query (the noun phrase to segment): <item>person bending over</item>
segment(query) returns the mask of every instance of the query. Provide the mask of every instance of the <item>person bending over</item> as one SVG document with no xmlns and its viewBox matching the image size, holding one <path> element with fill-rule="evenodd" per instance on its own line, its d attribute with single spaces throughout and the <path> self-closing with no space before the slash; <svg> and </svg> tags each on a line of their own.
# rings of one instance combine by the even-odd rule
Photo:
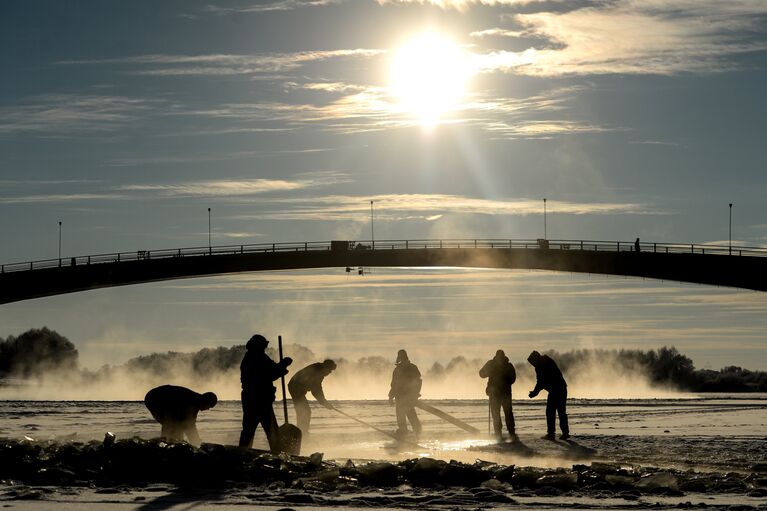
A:
<svg viewBox="0 0 767 511">
<path fill-rule="evenodd" d="M 336 369 L 337 365 L 333 360 L 328 359 L 322 362 L 313 363 L 298 371 L 289 381 L 288 388 L 296 411 L 297 425 L 305 436 L 308 433 L 311 419 L 311 409 L 308 401 L 306 397 L 306 392 L 311 392 L 317 402 L 331 410 L 332 406 L 325 397 L 322 385 L 323 379 Z"/>
<path fill-rule="evenodd" d="M 153 418 L 161 424 L 161 436 L 169 440 L 183 440 L 185 434 L 190 444 L 199 446 L 201 442 L 196 426 L 197 415 L 201 411 L 213 408 L 217 403 L 217 395 L 211 392 L 200 394 L 184 387 L 171 385 L 164 385 L 151 389 L 146 395 L 144 401 Z"/>
</svg>

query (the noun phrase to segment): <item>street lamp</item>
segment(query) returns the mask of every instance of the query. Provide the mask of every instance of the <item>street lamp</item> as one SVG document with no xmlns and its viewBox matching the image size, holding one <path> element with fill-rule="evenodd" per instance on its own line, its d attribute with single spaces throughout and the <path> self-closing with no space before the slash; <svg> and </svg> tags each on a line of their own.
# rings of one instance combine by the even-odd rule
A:
<svg viewBox="0 0 767 511">
<path fill-rule="evenodd" d="M 375 249 L 374 226 L 374 212 L 373 207 L 374 201 L 372 200 L 370 201 L 371 221 L 371 235 L 372 249 Z"/>
<path fill-rule="evenodd" d="M 208 230 L 209 246 L 209 250 L 212 250 L 211 237 L 211 208 L 209 207 L 207 208 L 208 214 Z"/>
<path fill-rule="evenodd" d="M 732 208 L 733 204 L 729 202 L 729 255 L 732 255 Z"/>
<path fill-rule="evenodd" d="M 547 232 L 546 213 L 546 205 L 547 199 L 545 198 L 543 198 L 544 212 L 544 239 L 547 239 Z"/>
<path fill-rule="evenodd" d="M 59 230 L 58 243 L 58 256 L 59 260 L 61 259 L 61 255 L 62 231 L 62 221 L 58 221 Z"/>
</svg>

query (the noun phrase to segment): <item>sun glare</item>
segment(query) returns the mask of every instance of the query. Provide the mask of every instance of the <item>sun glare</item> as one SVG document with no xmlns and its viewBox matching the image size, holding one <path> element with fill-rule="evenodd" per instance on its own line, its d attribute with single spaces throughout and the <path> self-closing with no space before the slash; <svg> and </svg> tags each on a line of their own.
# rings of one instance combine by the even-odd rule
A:
<svg viewBox="0 0 767 511">
<path fill-rule="evenodd" d="M 397 51 L 392 62 L 391 77 L 391 92 L 398 100 L 403 110 L 417 117 L 423 125 L 432 125 L 438 122 L 442 116 L 458 107 L 465 93 L 465 88 L 469 75 L 466 55 L 460 46 L 447 39 L 435 34 L 423 34 L 411 40 Z"/>
</svg>

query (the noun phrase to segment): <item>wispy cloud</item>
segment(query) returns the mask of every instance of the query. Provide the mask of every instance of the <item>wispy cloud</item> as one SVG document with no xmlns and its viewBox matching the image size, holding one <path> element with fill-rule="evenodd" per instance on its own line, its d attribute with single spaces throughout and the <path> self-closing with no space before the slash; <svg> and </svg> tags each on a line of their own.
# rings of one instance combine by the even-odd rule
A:
<svg viewBox="0 0 767 511">
<path fill-rule="evenodd" d="M 247 13 L 259 13 L 275 11 L 285 11 L 309 7 L 319 7 L 343 3 L 344 0 L 278 0 L 278 1 L 235 7 L 212 5 L 207 6 L 204 11 L 220 15 L 227 15 Z"/>
<path fill-rule="evenodd" d="M 525 35 L 539 37 L 548 42 L 541 48 L 532 47 L 520 52 L 500 50 L 479 56 L 483 69 L 539 76 L 618 73 L 629 74 L 672 74 L 684 72 L 707 72 L 726 71 L 738 66 L 729 58 L 734 55 L 767 49 L 767 30 L 762 20 L 767 13 L 767 4 L 759 0 L 734 0 L 727 2 L 707 0 L 682 0 L 675 2 L 660 0 L 618 0 L 599 3 L 594 6 L 563 12 L 537 12 L 510 16 L 516 25 L 522 27 Z M 475 32 L 474 35 L 518 35 L 514 30 L 506 32 L 498 28 Z"/>
<path fill-rule="evenodd" d="M 33 97 L 25 102 L 16 105 L 0 107 L 0 134 L 26 132 L 68 134 L 75 132 L 113 131 L 123 127 L 164 102 L 163 100 L 117 96 L 80 95 L 76 94 L 52 94 Z"/>
<path fill-rule="evenodd" d="M 358 221 L 369 209 L 370 199 L 375 201 L 377 218 L 384 220 L 399 220 L 412 215 L 418 215 L 433 221 L 446 214 L 457 214 L 510 215 L 523 216 L 533 214 L 540 214 L 540 199 L 520 199 L 496 200 L 444 194 L 388 194 L 371 196 L 346 196 L 338 195 L 304 198 L 278 198 L 262 201 L 263 212 L 247 215 L 241 218 L 255 218 L 289 220 L 307 220 Z M 553 214 L 569 214 L 573 215 L 596 214 L 661 214 L 662 212 L 647 205 L 631 203 L 583 203 L 564 201 L 549 201 L 549 211 Z"/>
<path fill-rule="evenodd" d="M 166 54 L 154 54 L 112 59 L 78 60 L 58 61 L 58 65 L 86 65 L 109 64 L 131 66 L 127 73 L 139 75 L 163 76 L 204 75 L 242 75 L 262 73 L 277 73 L 293 70 L 307 63 L 339 58 L 368 58 L 384 54 L 386 50 L 357 48 L 357 49 L 316 50 L 286 53 L 178 55 Z"/>
<path fill-rule="evenodd" d="M 139 196 L 143 199 L 171 199 L 189 197 L 211 197 L 221 199 L 243 197 L 262 194 L 295 192 L 300 190 L 348 182 L 350 178 L 344 173 L 329 171 L 320 171 L 304 174 L 293 180 L 260 178 L 256 179 L 209 180 L 167 183 L 138 183 L 115 186 L 87 193 L 35 193 L 12 196 L 0 197 L 0 204 L 29 203 L 53 203 L 135 199 Z"/>
<path fill-rule="evenodd" d="M 84 201 L 109 200 L 122 200 L 130 198 L 130 196 L 112 193 L 74 193 L 70 194 L 40 194 L 13 196 L 0 197 L 0 204 L 23 204 L 46 203 L 81 202 Z"/>
<path fill-rule="evenodd" d="M 314 103 L 269 102 L 226 104 L 210 109 L 199 109 L 180 112 L 176 115 L 186 115 L 257 122 L 280 122 L 292 126 L 314 126 L 320 129 L 341 133 L 355 133 L 420 126 L 421 121 L 403 106 L 386 87 L 370 86 L 340 82 L 289 82 L 287 90 L 310 90 L 325 93 L 328 99 L 317 98 Z M 515 98 L 493 96 L 481 93 L 473 93 L 462 103 L 442 116 L 440 123 L 470 125 L 494 133 L 496 137 L 515 138 L 549 138 L 559 135 L 624 130 L 620 127 L 601 125 L 563 118 L 569 103 L 584 87 L 559 87 L 531 96 Z M 531 121 L 531 115 L 539 118 Z"/>
</svg>

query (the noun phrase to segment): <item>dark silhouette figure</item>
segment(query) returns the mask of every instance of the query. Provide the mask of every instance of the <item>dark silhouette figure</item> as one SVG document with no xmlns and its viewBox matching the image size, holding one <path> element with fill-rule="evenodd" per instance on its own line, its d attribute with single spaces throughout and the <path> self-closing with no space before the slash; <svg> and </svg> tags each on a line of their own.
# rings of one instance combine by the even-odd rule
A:
<svg viewBox="0 0 767 511">
<path fill-rule="evenodd" d="M 200 411 L 212 408 L 217 404 L 217 395 L 211 392 L 200 394 L 184 387 L 171 385 L 165 385 L 151 389 L 146 395 L 144 402 L 154 419 L 161 423 L 161 436 L 169 440 L 183 440 L 185 433 L 189 443 L 198 446 L 201 442 L 196 426 L 197 415 Z"/>
<path fill-rule="evenodd" d="M 288 372 L 287 368 L 292 362 L 291 357 L 286 357 L 279 363 L 274 362 L 265 352 L 268 343 L 267 339 L 260 335 L 253 335 L 246 345 L 247 351 L 240 365 L 242 387 L 243 427 L 239 442 L 240 447 L 251 448 L 257 427 L 260 423 L 265 432 L 271 451 L 275 453 L 279 452 L 278 437 L 278 427 L 273 409 L 276 393 L 276 389 L 272 383 Z"/>
<path fill-rule="evenodd" d="M 499 441 L 502 439 L 501 408 L 503 409 L 506 425 L 511 441 L 516 441 L 515 424 L 512 407 L 512 394 L 511 387 L 517 378 L 514 366 L 510 363 L 503 350 L 498 350 L 494 358 L 488 361 L 479 372 L 480 377 L 488 379 L 486 390 L 488 396 L 493 423 L 495 436 Z"/>
<path fill-rule="evenodd" d="M 313 363 L 297 372 L 289 381 L 288 388 L 296 411 L 297 425 L 304 435 L 308 433 L 311 417 L 311 409 L 308 401 L 306 397 L 306 392 L 311 392 L 317 402 L 329 409 L 333 408 L 325 397 L 322 385 L 323 379 L 336 369 L 337 365 L 333 360 L 328 359 L 322 362 Z"/>
<path fill-rule="evenodd" d="M 407 433 L 407 419 L 417 437 L 421 432 L 421 425 L 415 410 L 415 405 L 419 398 L 422 384 L 421 375 L 416 365 L 410 362 L 406 350 L 399 350 L 397 355 L 396 366 L 393 372 L 389 397 L 389 403 L 396 402 L 396 413 L 398 428 L 396 434 L 403 438 Z"/>
<path fill-rule="evenodd" d="M 558 412 L 562 434 L 559 439 L 565 440 L 570 437 L 569 432 L 568 420 L 566 412 L 567 385 L 560 370 L 554 360 L 546 355 L 542 355 L 536 351 L 532 351 L 528 358 L 528 362 L 535 367 L 537 380 L 536 386 L 529 394 L 529 398 L 534 398 L 542 390 L 547 390 L 548 394 L 546 410 L 547 426 L 547 434 L 542 438 L 550 440 L 555 439 L 555 428 L 556 416 Z"/>
<path fill-rule="evenodd" d="M 638 253 L 641 249 L 640 248 L 640 238 L 636 238 L 636 240 L 634 244 L 634 251 Z"/>
</svg>

